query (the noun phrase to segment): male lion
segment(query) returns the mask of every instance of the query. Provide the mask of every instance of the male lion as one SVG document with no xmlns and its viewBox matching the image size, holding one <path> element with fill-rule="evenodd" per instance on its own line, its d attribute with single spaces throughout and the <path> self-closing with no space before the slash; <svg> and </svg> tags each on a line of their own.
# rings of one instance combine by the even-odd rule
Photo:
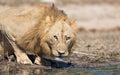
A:
<svg viewBox="0 0 120 75">
<path fill-rule="evenodd" d="M 39 4 L 39 5 L 32 7 L 28 8 L 24 8 L 6 7 L 1 7 L 0 10 L 1 10 L 0 13 L 0 41 L 5 43 L 5 46 L 3 46 L 6 52 L 7 50 L 8 52 L 8 54 L 15 54 L 17 59 L 18 64 L 19 63 L 28 64 L 32 64 L 32 63 L 26 54 L 27 51 L 34 53 L 37 56 L 36 59 L 35 63 L 40 64 L 41 64 L 40 62 L 41 58 L 45 56 L 50 57 L 64 57 L 69 55 L 74 47 L 76 42 L 76 33 L 77 29 L 76 25 L 74 21 L 69 19 L 63 11 L 59 10 L 53 6 L 46 4 Z M 3 40 L 2 38 L 4 38 L 4 42 Z"/>
</svg>

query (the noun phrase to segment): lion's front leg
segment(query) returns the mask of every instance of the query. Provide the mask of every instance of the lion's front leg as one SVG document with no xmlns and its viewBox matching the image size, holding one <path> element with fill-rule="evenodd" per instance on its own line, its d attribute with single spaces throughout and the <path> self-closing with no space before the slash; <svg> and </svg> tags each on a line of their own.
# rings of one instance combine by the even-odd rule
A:
<svg viewBox="0 0 120 75">
<path fill-rule="evenodd" d="M 23 64 L 33 64 L 31 60 L 30 60 L 25 52 L 24 52 L 19 48 L 18 47 L 15 43 L 16 42 L 11 42 L 12 47 L 14 48 L 14 52 L 16 56 L 17 60 L 18 63 Z"/>
<path fill-rule="evenodd" d="M 16 52 L 15 53 L 17 59 L 17 63 L 24 64 L 33 64 L 31 60 L 30 60 L 26 54 L 27 53 L 19 52 L 18 51 Z"/>
<path fill-rule="evenodd" d="M 20 49 L 15 42 L 17 40 L 13 37 L 12 33 L 9 32 L 5 27 L 1 26 L 0 29 L 0 31 L 2 35 L 3 38 L 4 36 L 5 41 L 6 41 L 11 45 L 13 49 L 16 56 L 17 60 L 18 63 L 27 64 L 32 64 L 32 61 L 28 58 L 27 54 Z M 3 41 L 4 43 L 4 40 L 2 40 Z"/>
</svg>

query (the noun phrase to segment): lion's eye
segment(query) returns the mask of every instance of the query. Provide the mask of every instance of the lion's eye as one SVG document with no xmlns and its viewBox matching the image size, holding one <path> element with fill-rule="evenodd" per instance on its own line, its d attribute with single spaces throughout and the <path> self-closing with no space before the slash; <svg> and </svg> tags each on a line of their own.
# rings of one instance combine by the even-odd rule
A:
<svg viewBox="0 0 120 75">
<path fill-rule="evenodd" d="M 65 39 L 68 40 L 71 38 L 69 36 L 65 36 Z"/>
<path fill-rule="evenodd" d="M 54 37 L 57 41 L 58 39 L 58 38 L 55 34 Z"/>
</svg>

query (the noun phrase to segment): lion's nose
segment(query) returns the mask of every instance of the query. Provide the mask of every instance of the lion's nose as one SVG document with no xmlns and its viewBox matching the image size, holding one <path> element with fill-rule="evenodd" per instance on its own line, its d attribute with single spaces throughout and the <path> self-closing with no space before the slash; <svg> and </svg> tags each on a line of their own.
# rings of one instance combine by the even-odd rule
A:
<svg viewBox="0 0 120 75">
<path fill-rule="evenodd" d="M 65 54 L 65 51 L 58 51 L 59 56 L 61 56 Z"/>
</svg>

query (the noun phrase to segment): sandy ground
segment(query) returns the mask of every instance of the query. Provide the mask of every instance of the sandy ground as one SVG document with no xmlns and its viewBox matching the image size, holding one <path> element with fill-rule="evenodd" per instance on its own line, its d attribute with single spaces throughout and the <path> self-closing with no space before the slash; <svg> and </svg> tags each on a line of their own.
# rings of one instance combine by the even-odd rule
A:
<svg viewBox="0 0 120 75">
<path fill-rule="evenodd" d="M 88 29 L 104 29 L 102 28 L 107 29 L 112 28 L 118 26 L 120 26 L 120 21 L 119 23 L 120 19 L 120 13 L 119 15 L 120 11 L 120 7 L 118 5 L 102 4 L 98 4 L 100 5 L 96 4 L 91 5 L 93 4 L 89 5 L 91 4 L 87 5 L 69 5 L 61 7 L 60 8 L 64 10 L 69 16 L 78 21 L 77 22 L 78 27 L 80 27 Z"/>
</svg>

